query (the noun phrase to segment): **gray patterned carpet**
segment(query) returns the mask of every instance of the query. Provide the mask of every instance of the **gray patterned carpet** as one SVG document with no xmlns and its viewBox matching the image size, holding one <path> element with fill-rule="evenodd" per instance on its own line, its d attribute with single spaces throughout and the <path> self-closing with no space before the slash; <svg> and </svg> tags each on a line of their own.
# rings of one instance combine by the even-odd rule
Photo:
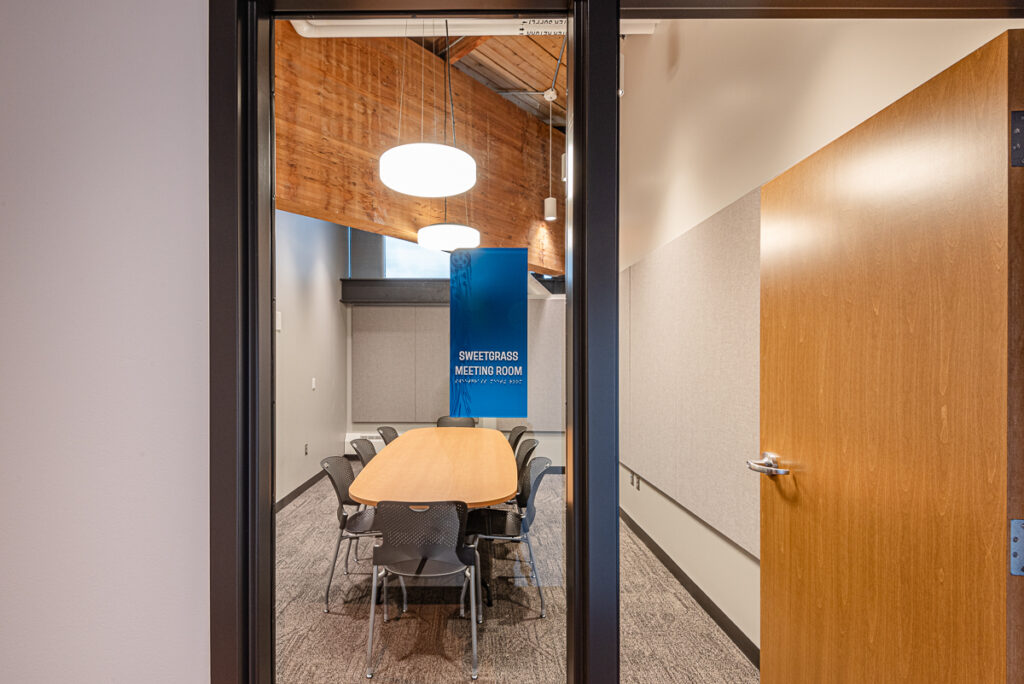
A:
<svg viewBox="0 0 1024 684">
<path fill-rule="evenodd" d="M 320 684 L 364 681 L 365 656 L 370 590 L 367 541 L 361 548 L 363 559 L 351 565 L 350 575 L 342 574 L 342 559 L 332 585 L 331 614 L 323 613 L 323 589 L 337 528 L 336 499 L 329 483 L 323 479 L 285 508 L 277 517 L 277 684 Z M 479 628 L 480 682 L 552 683 L 565 681 L 564 506 L 564 476 L 547 476 L 538 494 L 538 515 L 532 535 L 548 616 L 541 620 L 537 590 L 527 579 L 526 548 L 511 544 L 494 544 L 492 558 L 483 572 L 491 584 L 494 606 L 485 609 L 484 622 Z M 623 682 L 758 682 L 759 674 L 643 543 L 623 525 L 621 529 L 621 678 Z M 374 652 L 375 681 L 423 684 L 470 681 L 469 621 L 458 616 L 459 588 L 409 583 L 409 612 L 400 615 L 395 591 L 390 597 L 391 621 L 384 623 L 378 606 Z"/>
</svg>

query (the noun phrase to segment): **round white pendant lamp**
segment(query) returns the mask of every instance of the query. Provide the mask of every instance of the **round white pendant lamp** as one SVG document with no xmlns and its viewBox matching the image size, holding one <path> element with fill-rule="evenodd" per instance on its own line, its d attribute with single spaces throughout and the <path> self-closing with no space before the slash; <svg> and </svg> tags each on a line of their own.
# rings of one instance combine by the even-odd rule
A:
<svg viewBox="0 0 1024 684">
<path fill-rule="evenodd" d="M 449 252 L 462 248 L 474 248 L 480 245 L 480 234 L 478 230 L 466 225 L 447 223 L 438 223 L 420 228 L 417 233 L 417 241 L 421 246 L 432 249 Z"/>
<path fill-rule="evenodd" d="M 461 194 L 474 186 L 476 181 L 476 163 L 468 153 L 452 146 L 438 143 L 419 142 L 403 144 L 389 149 L 380 156 L 379 171 L 381 181 L 391 189 L 404 194 L 421 197 L 436 198 Z"/>
<path fill-rule="evenodd" d="M 409 41 L 405 41 L 403 50 L 396 145 L 385 151 L 379 159 L 379 175 L 383 184 L 393 190 L 408 195 L 427 198 L 447 197 L 464 193 L 476 184 L 476 163 L 472 156 L 465 151 L 458 148 L 455 133 L 454 104 L 450 73 L 450 58 L 446 52 L 445 63 L 444 99 L 443 104 L 445 116 L 443 141 L 427 143 L 424 116 L 428 103 L 426 97 L 426 80 L 424 76 L 425 58 L 420 61 L 420 91 L 424 94 L 420 109 L 420 131 L 419 142 L 401 144 L 404 102 L 406 50 Z M 450 111 L 452 142 L 448 143 L 448 117 Z M 431 83 L 433 88 L 435 69 L 431 66 Z M 426 23 L 423 27 L 423 37 L 426 42 Z M 448 40 L 446 20 L 445 35 Z"/>
</svg>

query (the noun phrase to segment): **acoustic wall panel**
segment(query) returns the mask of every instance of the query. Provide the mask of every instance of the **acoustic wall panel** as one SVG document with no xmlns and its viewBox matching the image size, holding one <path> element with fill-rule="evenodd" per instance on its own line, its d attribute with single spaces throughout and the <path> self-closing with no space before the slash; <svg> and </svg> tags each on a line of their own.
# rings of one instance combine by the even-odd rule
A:
<svg viewBox="0 0 1024 684">
<path fill-rule="evenodd" d="M 560 432 L 565 430 L 565 300 L 563 296 L 539 299 L 530 299 L 528 303 L 528 368 L 527 372 L 528 392 L 528 416 L 521 418 L 502 418 L 497 420 L 499 429 L 508 430 L 518 425 L 527 425 L 531 430 Z"/>
<path fill-rule="evenodd" d="M 450 363 L 449 346 L 449 307 L 415 307 L 415 329 L 416 339 L 415 362 L 415 410 L 416 422 L 431 422 L 449 413 L 449 375 L 448 371 Z"/>
<path fill-rule="evenodd" d="M 417 417 L 415 391 L 416 369 L 416 307 L 389 306 L 373 307 L 352 307 L 352 421 L 357 422 L 391 421 L 396 422 L 415 422 Z"/>
<path fill-rule="evenodd" d="M 759 478 L 745 468 L 744 461 L 757 455 L 759 447 L 760 190 L 747 195 L 628 269 L 628 363 L 626 367 L 628 406 L 624 411 L 626 445 L 620 456 L 621 462 L 750 553 L 759 554 Z"/>
<path fill-rule="evenodd" d="M 449 308 L 435 306 L 352 306 L 352 422 L 405 423 L 430 423 L 448 413 L 449 367 Z M 530 299 L 528 306 L 528 417 L 498 420 L 498 428 L 503 429 L 526 423 L 535 431 L 564 431 L 565 379 L 565 301 L 562 296 L 543 299 Z"/>
</svg>

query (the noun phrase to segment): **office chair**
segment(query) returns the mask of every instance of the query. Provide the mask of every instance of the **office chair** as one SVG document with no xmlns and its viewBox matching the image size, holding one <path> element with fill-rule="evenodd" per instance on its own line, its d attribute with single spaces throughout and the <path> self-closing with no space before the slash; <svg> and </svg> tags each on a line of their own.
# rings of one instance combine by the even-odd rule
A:
<svg viewBox="0 0 1024 684">
<path fill-rule="evenodd" d="M 376 430 L 383 440 L 385 445 L 389 444 L 399 436 L 397 430 L 390 426 L 380 426 Z"/>
<path fill-rule="evenodd" d="M 439 502 L 405 502 L 383 501 L 377 505 L 376 521 L 382 536 L 382 544 L 374 548 L 372 573 L 373 584 L 371 593 L 366 677 L 373 678 L 373 641 L 378 576 L 382 581 L 384 621 L 388 621 L 387 585 L 389 576 L 434 578 L 462 574 L 469 586 L 471 607 L 472 679 L 478 678 L 477 630 L 477 606 L 476 597 L 479 587 L 479 559 L 475 544 L 467 544 L 465 534 L 468 509 L 466 503 L 453 501 Z M 408 609 L 403 586 L 403 612 Z"/>
<path fill-rule="evenodd" d="M 516 498 L 520 511 L 489 508 L 476 509 L 470 512 L 467 523 L 467 534 L 483 539 L 515 543 L 525 543 L 528 550 L 532 578 L 538 590 L 541 604 L 541 618 L 546 617 L 546 609 L 542 590 L 538 576 L 529 531 L 535 518 L 536 510 L 535 503 L 536 493 L 551 463 L 550 458 L 538 457 L 531 460 L 523 470 L 519 482 L 519 492 Z"/>
<path fill-rule="evenodd" d="M 526 426 L 521 425 L 514 427 L 509 433 L 508 440 L 514 454 L 516 452 L 519 442 L 528 430 Z"/>
<path fill-rule="evenodd" d="M 371 441 L 364 438 L 358 438 L 350 441 L 350 443 L 360 460 L 364 468 L 369 464 L 372 459 L 377 453 Z"/>
<path fill-rule="evenodd" d="M 355 478 L 351 465 L 344 457 L 332 456 L 322 460 L 320 464 L 327 474 L 334 488 L 338 501 L 337 513 L 339 525 L 339 531 L 326 585 L 324 600 L 324 613 L 329 612 L 329 595 L 342 540 L 347 538 L 348 544 L 346 549 L 344 574 L 349 574 L 349 558 L 353 541 L 366 537 L 380 536 L 374 528 L 375 511 L 371 508 L 348 514 L 345 509 L 346 505 L 357 506 L 357 502 L 350 498 L 349 488 Z"/>
<path fill-rule="evenodd" d="M 529 462 L 532 455 L 539 443 L 537 439 L 528 439 L 521 442 L 516 453 L 516 461 L 517 477 L 521 477 L 525 466 Z"/>
<path fill-rule="evenodd" d="M 475 427 L 476 423 L 476 419 L 469 417 L 459 417 L 445 416 L 437 419 L 436 427 Z"/>
</svg>

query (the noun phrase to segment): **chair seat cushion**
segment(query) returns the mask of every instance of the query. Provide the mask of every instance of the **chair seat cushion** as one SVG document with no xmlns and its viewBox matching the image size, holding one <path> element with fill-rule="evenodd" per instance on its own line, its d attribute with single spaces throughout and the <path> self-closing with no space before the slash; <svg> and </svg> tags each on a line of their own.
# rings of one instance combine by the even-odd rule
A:
<svg viewBox="0 0 1024 684">
<path fill-rule="evenodd" d="M 467 535 L 476 535 L 510 537 L 519 537 L 522 533 L 522 520 L 518 512 L 511 510 L 485 508 L 469 511 L 467 523 Z"/>
<path fill-rule="evenodd" d="M 371 508 L 353 513 L 348 516 L 344 527 L 344 531 L 349 534 L 369 534 L 375 532 L 374 523 L 374 519 L 375 509 Z"/>
</svg>

